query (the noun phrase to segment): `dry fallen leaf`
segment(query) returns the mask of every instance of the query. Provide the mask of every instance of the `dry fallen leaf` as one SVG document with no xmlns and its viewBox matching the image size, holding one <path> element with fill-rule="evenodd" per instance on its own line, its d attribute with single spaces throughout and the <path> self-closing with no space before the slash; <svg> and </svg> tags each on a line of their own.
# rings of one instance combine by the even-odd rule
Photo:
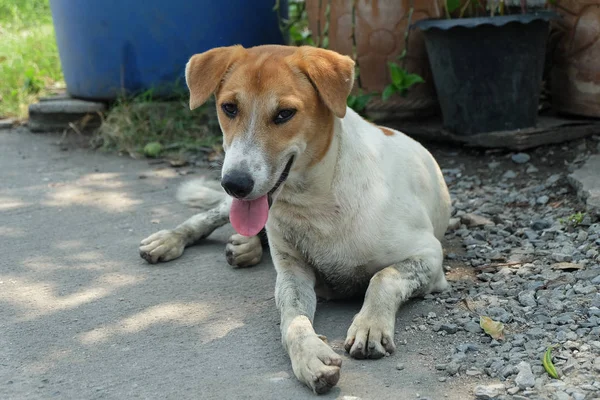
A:
<svg viewBox="0 0 600 400">
<path fill-rule="evenodd" d="M 583 266 L 581 265 L 568 262 L 559 262 L 561 263 L 556 263 L 552 265 L 553 270 L 554 269 L 563 270 L 579 270 L 583 269 Z"/>
<path fill-rule="evenodd" d="M 188 165 L 188 161 L 184 159 L 173 159 L 168 161 L 171 166 L 172 167 L 176 168 L 181 167 Z"/>
<path fill-rule="evenodd" d="M 463 298 L 461 301 L 461 305 L 469 311 L 471 312 L 475 312 L 476 311 L 476 307 L 474 302 L 472 298 L 466 297 L 468 298 Z"/>
<path fill-rule="evenodd" d="M 495 321 L 490 318 L 486 316 L 480 316 L 480 326 L 485 332 L 487 334 L 496 340 L 504 340 L 504 326 L 502 322 Z"/>
</svg>

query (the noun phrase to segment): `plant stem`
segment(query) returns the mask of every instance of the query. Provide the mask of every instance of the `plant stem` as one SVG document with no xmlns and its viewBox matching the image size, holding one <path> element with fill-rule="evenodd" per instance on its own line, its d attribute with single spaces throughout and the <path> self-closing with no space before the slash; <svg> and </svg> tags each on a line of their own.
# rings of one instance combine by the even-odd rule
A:
<svg viewBox="0 0 600 400">
<path fill-rule="evenodd" d="M 414 10 L 414 0 L 410 0 L 409 5 L 409 11 L 408 16 L 407 27 L 404 36 L 404 50 L 403 55 L 401 59 L 402 63 L 401 65 L 404 70 L 406 67 L 406 60 L 408 52 L 409 44 L 410 33 L 412 22 L 412 18 Z"/>
<path fill-rule="evenodd" d="M 358 59 L 357 49 L 356 34 L 356 12 L 357 0 L 353 0 L 352 5 L 352 36 L 351 34 L 353 49 L 353 55 L 352 55 L 359 73 L 357 79 L 359 89 L 362 89 L 362 85 L 361 81 L 360 70 Z"/>
</svg>

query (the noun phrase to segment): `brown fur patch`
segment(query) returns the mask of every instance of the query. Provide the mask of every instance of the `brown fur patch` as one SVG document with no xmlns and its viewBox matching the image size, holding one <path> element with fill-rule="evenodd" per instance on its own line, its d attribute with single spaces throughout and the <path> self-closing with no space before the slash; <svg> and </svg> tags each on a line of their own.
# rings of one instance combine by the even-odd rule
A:
<svg viewBox="0 0 600 400">
<path fill-rule="evenodd" d="M 391 130 L 387 128 L 379 126 L 379 129 L 385 134 L 383 135 L 389 136 L 393 136 L 395 133 Z"/>
<path fill-rule="evenodd" d="M 239 135 L 251 134 L 268 155 L 269 163 L 276 167 L 284 162 L 293 143 L 306 143 L 306 151 L 295 164 L 294 169 L 311 166 L 318 162 L 326 155 L 332 141 L 334 116 L 343 117 L 346 111 L 346 99 L 353 85 L 354 62 L 349 58 L 334 52 L 305 46 L 300 48 L 287 46 L 266 45 L 245 49 L 239 46 L 218 48 L 192 57 L 186 70 L 192 108 L 201 105 L 214 91 L 217 103 L 218 116 L 224 135 L 225 145 L 229 145 Z M 289 121 L 275 125 L 274 120 L 279 111 L 284 109 L 293 109 L 297 112 Z M 228 117 L 221 108 L 225 102 L 237 105 L 237 115 L 233 118 Z"/>
</svg>

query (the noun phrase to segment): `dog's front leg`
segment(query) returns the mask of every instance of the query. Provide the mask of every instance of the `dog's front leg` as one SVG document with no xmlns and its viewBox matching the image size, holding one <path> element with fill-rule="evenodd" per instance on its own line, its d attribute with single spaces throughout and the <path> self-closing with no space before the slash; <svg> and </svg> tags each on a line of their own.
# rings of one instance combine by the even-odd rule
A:
<svg viewBox="0 0 600 400">
<path fill-rule="evenodd" d="M 282 251 L 271 243 L 271 251 L 277 273 L 275 296 L 276 303 L 281 313 L 281 330 L 282 342 L 289 355 L 294 373 L 299 380 L 307 385 L 316 393 L 325 393 L 338 383 L 342 360 L 314 331 L 312 323 L 316 307 L 315 280 L 315 274 L 298 255 L 292 252 Z"/>
<path fill-rule="evenodd" d="M 140 256 L 150 263 L 165 262 L 180 257 L 186 247 L 195 243 L 211 234 L 216 229 L 228 223 L 229 221 L 229 211 L 230 203 L 224 202 L 217 207 L 208 211 L 197 214 L 193 216 L 172 230 L 162 230 L 155 233 L 142 241 L 139 248 Z"/>
<path fill-rule="evenodd" d="M 395 351 L 394 337 L 396 313 L 401 304 L 414 295 L 420 293 L 443 290 L 447 286 L 442 267 L 442 256 L 441 245 L 437 244 L 434 249 L 428 250 L 419 255 L 408 259 L 379 271 L 371 278 L 361 310 L 355 317 L 348 331 L 345 343 L 345 348 L 352 357 L 360 359 L 367 358 L 377 359 Z"/>
</svg>

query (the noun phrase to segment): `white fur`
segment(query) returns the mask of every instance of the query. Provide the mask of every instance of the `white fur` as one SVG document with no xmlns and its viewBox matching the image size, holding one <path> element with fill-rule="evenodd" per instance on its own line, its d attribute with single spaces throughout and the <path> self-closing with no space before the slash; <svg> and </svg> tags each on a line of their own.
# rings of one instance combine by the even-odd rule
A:
<svg viewBox="0 0 600 400">
<path fill-rule="evenodd" d="M 335 118 L 334 137 L 326 156 L 313 167 L 293 169 L 271 207 L 267 227 L 270 248 L 277 275 L 275 299 L 281 314 L 282 341 L 289 354 L 295 375 L 317 393 L 325 392 L 338 382 L 342 359 L 318 337 L 312 325 L 316 304 L 316 293 L 328 297 L 341 297 L 366 292 L 363 306 L 348 329 L 345 348 L 355 358 L 378 358 L 394 351 L 395 313 L 403 302 L 415 295 L 443 290 L 447 287 L 442 267 L 442 240 L 450 215 L 450 197 L 439 167 L 429 152 L 417 142 L 397 131 L 389 137 L 379 128 L 363 119 L 351 109 L 347 109 L 345 118 Z M 216 210 L 193 217 L 166 235 L 143 242 L 142 256 L 151 262 L 173 258 L 187 245 L 205 235 L 220 223 L 225 224 L 231 198 L 226 197 Z M 206 189 L 206 182 L 188 183 L 181 199 L 193 204 L 203 197 L 213 206 L 219 196 Z M 246 260 L 246 265 L 257 262 L 259 241 L 245 241 L 230 248 L 232 259 Z M 302 158 L 306 143 L 294 143 L 280 158 L 292 152 L 299 153 L 296 163 L 307 163 Z M 233 164 L 250 148 L 236 150 L 230 148 L 227 155 Z M 278 178 L 275 165 L 266 181 L 273 182 Z M 255 144 L 254 155 L 261 154 L 260 144 Z"/>
<path fill-rule="evenodd" d="M 200 178 L 188 181 L 182 184 L 178 190 L 176 196 L 177 200 L 191 207 L 198 208 L 205 210 L 213 209 L 226 199 L 226 195 L 219 182 L 202 177 Z"/>
</svg>

